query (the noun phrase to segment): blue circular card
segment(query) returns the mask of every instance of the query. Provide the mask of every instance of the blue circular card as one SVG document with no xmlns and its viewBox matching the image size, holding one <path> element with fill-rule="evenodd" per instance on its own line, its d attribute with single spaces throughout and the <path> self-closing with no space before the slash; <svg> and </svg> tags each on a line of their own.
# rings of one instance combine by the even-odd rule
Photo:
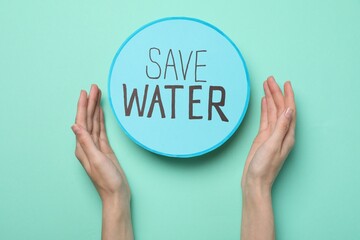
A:
<svg viewBox="0 0 360 240">
<path fill-rule="evenodd" d="M 222 31 L 210 24 L 194 18 L 178 17 L 171 17 L 158 20 L 145 25 L 132 34 L 121 46 L 114 57 L 109 74 L 109 96 L 112 109 L 121 127 L 130 138 L 139 145 L 152 152 L 162 155 L 174 157 L 192 157 L 204 154 L 217 148 L 230 138 L 239 126 L 246 112 L 249 100 L 250 88 L 247 71 L 244 60 L 239 50 L 235 45 Z"/>
</svg>

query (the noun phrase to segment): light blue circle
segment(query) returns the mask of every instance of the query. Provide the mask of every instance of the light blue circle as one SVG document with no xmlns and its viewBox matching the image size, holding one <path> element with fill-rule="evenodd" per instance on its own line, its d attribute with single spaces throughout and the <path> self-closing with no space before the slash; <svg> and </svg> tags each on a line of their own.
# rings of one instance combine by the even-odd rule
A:
<svg viewBox="0 0 360 240">
<path fill-rule="evenodd" d="M 130 35 L 120 47 L 113 60 L 109 74 L 108 90 L 111 107 L 122 129 L 137 144 L 150 151 L 164 156 L 184 158 L 198 156 L 214 150 L 228 140 L 238 128 L 244 117 L 249 103 L 250 87 L 246 65 L 238 48 L 224 33 L 214 26 L 201 20 L 187 17 L 170 17 L 157 20 L 145 25 Z M 134 88 L 137 88 L 140 110 L 143 102 L 146 85 L 148 85 L 146 102 L 142 116 L 139 116 L 136 99 L 134 100 L 131 111 L 126 113 L 125 109 L 129 107 L 130 98 Z M 154 102 L 152 116 L 148 117 L 150 105 L 153 99 L 158 100 L 159 95 L 153 93 L 158 85 L 164 116 L 160 110 L 159 101 Z M 193 115 L 204 117 L 201 119 L 189 119 L 189 102 L 190 88 L 193 93 Z M 182 89 L 178 88 L 174 90 L 165 87 L 165 85 L 183 85 Z M 175 90 L 175 109 L 172 111 L 172 94 Z M 226 97 L 223 105 L 214 106 L 221 101 L 222 94 Z M 212 110 L 211 119 L 209 121 L 209 104 Z M 208 102 L 212 92 L 212 105 Z M 197 81 L 195 81 L 195 69 L 197 69 Z M 175 67 L 171 65 L 174 57 Z M 186 80 L 183 79 L 186 72 Z M 160 76 L 159 79 L 151 79 Z M 221 117 L 221 111 L 225 117 Z M 200 99 L 200 103 L 195 102 Z"/>
</svg>

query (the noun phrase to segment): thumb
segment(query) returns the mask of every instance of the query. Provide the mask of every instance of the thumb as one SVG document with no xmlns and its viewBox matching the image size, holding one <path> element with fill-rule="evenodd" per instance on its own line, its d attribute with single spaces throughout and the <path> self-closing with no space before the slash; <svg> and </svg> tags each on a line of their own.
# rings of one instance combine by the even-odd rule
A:
<svg viewBox="0 0 360 240">
<path fill-rule="evenodd" d="M 287 108 L 279 118 L 277 121 L 274 131 L 271 137 L 271 141 L 272 141 L 276 144 L 281 144 L 287 133 L 289 129 L 290 125 L 292 119 L 293 109 L 289 108 Z"/>
<path fill-rule="evenodd" d="M 98 155 L 98 150 L 90 135 L 88 132 L 86 132 L 88 131 L 78 124 L 74 124 L 71 128 L 76 136 L 78 141 L 85 153 L 88 158 L 90 158 L 94 157 Z"/>
</svg>

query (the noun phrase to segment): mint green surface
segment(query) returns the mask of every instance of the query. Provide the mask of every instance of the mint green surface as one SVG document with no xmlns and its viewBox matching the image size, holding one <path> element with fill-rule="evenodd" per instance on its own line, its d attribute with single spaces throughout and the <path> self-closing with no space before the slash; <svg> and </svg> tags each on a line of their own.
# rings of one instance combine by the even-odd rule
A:
<svg viewBox="0 0 360 240">
<path fill-rule="evenodd" d="M 186 16 L 199 18 L 215 25 L 225 32 L 240 48 L 248 67 L 252 89 L 249 110 L 237 133 L 221 148 L 202 157 L 191 159 L 172 159 L 155 155 L 144 150 L 127 138 L 118 125 L 110 109 L 105 90 L 103 102 L 110 141 L 128 177 L 133 193 L 132 211 L 136 240 L 216 240 L 239 239 L 240 233 L 241 199 L 240 180 L 245 159 L 259 123 L 259 104 L 262 93 L 262 82 L 269 75 L 274 75 L 282 83 L 291 78 L 295 90 L 298 109 L 298 121 L 296 145 L 277 180 L 273 190 L 273 201 L 278 239 L 302 240 L 307 239 L 342 239 L 353 240 L 360 239 L 360 111 L 359 102 L 360 80 L 359 76 L 360 58 L 360 0 L 330 1 L 160 1 L 32 1 L 0 0 L 0 104 L 1 108 L 0 141 L 0 239 L 9 240 L 34 239 L 38 240 L 59 239 L 95 240 L 100 238 L 101 220 L 101 202 L 91 182 L 74 156 L 74 137 L 70 127 L 74 120 L 78 95 L 82 88 L 88 89 L 92 82 L 106 90 L 108 73 L 113 56 L 120 45 L 133 31 L 147 22 L 166 16 Z"/>
</svg>

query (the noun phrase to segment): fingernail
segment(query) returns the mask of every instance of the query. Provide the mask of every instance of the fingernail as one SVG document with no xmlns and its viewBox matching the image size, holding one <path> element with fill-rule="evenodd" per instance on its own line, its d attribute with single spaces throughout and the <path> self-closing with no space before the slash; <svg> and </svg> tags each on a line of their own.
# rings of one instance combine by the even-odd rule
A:
<svg viewBox="0 0 360 240">
<path fill-rule="evenodd" d="M 285 112 L 285 116 L 290 119 L 291 119 L 293 111 L 291 108 L 287 108 Z"/>
</svg>

